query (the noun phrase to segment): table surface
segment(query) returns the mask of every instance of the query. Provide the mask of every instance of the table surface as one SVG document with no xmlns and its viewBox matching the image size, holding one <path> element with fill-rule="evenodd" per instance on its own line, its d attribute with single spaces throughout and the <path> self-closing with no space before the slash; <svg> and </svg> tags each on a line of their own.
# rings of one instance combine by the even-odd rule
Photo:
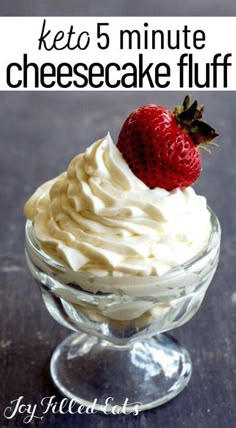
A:
<svg viewBox="0 0 236 428">
<path fill-rule="evenodd" d="M 23 396 L 26 403 L 39 404 L 42 397 L 54 395 L 60 400 L 49 377 L 49 364 L 51 353 L 60 340 L 67 335 L 68 331 L 55 322 L 46 311 L 38 289 L 35 285 L 27 269 L 24 256 L 24 227 L 23 204 L 39 184 L 65 170 L 71 158 L 110 130 L 115 141 L 120 127 L 128 112 L 140 105 L 147 103 L 158 103 L 171 107 L 182 100 L 183 94 L 179 92 L 129 92 L 123 93 L 53 92 L 1 93 L 0 112 L 0 169 L 1 173 L 0 190 L 1 209 L 0 234 L 1 239 L 0 256 L 0 303 L 1 307 L 0 340 L 0 427 L 4 426 L 3 409 L 14 399 Z M 169 428 L 232 428 L 236 426 L 236 342 L 235 327 L 236 323 L 235 256 L 236 233 L 235 224 L 236 192 L 236 156 L 235 135 L 236 93 L 216 92 L 191 93 L 207 106 L 206 117 L 211 124 L 215 124 L 220 134 L 218 141 L 220 145 L 211 156 L 204 154 L 202 175 L 195 187 L 198 192 L 206 196 L 209 204 L 217 214 L 222 226 L 222 246 L 219 267 L 200 310 L 191 321 L 173 333 L 190 352 L 193 363 L 193 374 L 189 386 L 176 398 L 166 405 L 143 413 L 137 416 L 74 415 L 46 415 L 39 426 L 46 427 L 122 427 L 155 426 Z M 93 9 L 91 0 L 86 2 L 87 6 L 76 10 L 76 2 L 68 1 L 68 10 L 63 9 L 61 1 L 39 2 L 37 7 L 27 9 L 27 1 L 15 2 L 9 0 L 0 4 L 0 15 L 12 14 L 79 15 L 99 14 L 98 6 Z M 214 1 L 214 11 L 207 7 L 201 14 L 222 15 L 236 12 L 236 5 Z M 155 2 L 151 0 L 145 10 L 140 0 L 137 14 L 158 14 L 154 7 Z M 124 1 L 120 1 L 120 8 L 114 4 L 113 14 L 127 14 Z M 162 15 L 171 14 L 170 1 L 165 1 L 159 11 Z M 102 1 L 100 14 L 112 14 L 111 7 L 106 12 L 105 5 L 109 2 Z M 15 418 L 7 426 L 21 426 L 20 418 Z M 199 14 L 193 9 L 185 9 L 186 14 Z M 184 5 L 183 1 L 175 1 Z"/>
</svg>

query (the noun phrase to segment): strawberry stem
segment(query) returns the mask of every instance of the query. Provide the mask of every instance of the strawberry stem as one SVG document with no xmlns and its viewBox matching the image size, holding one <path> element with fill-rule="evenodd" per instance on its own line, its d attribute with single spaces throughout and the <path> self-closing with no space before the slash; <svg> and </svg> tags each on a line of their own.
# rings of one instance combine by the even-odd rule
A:
<svg viewBox="0 0 236 428">
<path fill-rule="evenodd" d="M 203 115 L 204 107 L 203 105 L 198 106 L 198 104 L 196 100 L 191 104 L 189 95 L 187 95 L 184 100 L 182 105 L 176 106 L 173 112 L 174 115 L 179 127 L 186 133 L 190 135 L 194 143 L 199 146 L 201 144 L 209 144 L 213 139 L 219 135 L 212 127 L 202 120 L 201 120 Z"/>
</svg>

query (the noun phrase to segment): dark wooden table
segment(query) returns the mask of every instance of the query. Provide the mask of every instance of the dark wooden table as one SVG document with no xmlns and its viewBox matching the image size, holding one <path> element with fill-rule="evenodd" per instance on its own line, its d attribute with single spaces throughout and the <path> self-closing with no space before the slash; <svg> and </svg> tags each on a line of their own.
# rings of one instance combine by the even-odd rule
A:
<svg viewBox="0 0 236 428">
<path fill-rule="evenodd" d="M 44 306 L 40 294 L 27 269 L 24 256 L 24 228 L 23 205 L 36 186 L 64 170 L 72 157 L 86 148 L 90 143 L 103 136 L 109 129 L 115 141 L 121 125 L 128 112 L 143 103 L 159 103 L 171 107 L 182 100 L 183 94 L 179 92 L 119 93 L 45 93 L 23 93 L 2 93 L 0 104 L 0 169 L 1 173 L 0 190 L 0 239 L 0 380 L 0 427 L 6 425 L 2 412 L 11 401 L 23 395 L 26 403 L 38 404 L 43 396 L 55 395 L 61 399 L 52 385 L 49 374 L 49 362 L 53 348 L 69 333 L 51 318 Z M 211 156 L 204 154 L 204 169 L 201 177 L 195 187 L 198 192 L 204 194 L 221 221 L 223 234 L 221 256 L 218 271 L 207 293 L 203 304 L 197 315 L 187 324 L 174 332 L 175 336 L 190 350 L 193 363 L 193 375 L 189 386 L 175 399 L 162 407 L 142 413 L 138 416 L 70 415 L 46 415 L 39 427 L 130 427 L 199 428 L 234 428 L 236 424 L 236 293 L 235 285 L 236 267 L 235 249 L 236 241 L 235 213 L 236 205 L 236 146 L 235 137 L 236 93 L 207 92 L 191 94 L 207 105 L 206 116 L 210 123 L 215 124 L 220 133 L 219 146 Z M 79 8 L 76 1 L 67 1 L 68 9 L 63 1 L 37 2 L 37 7 L 26 1 L 14 2 L 9 0 L 0 4 L 0 14 L 90 15 L 108 14 L 132 14 L 131 2 L 101 2 L 101 9 L 89 0 Z M 174 5 L 185 6 L 185 14 L 200 14 L 219 15 L 236 14 L 236 4 L 232 2 L 218 4 L 214 1 L 214 10 L 206 6 L 202 11 L 194 9 L 193 2 L 177 0 Z M 144 4 L 140 1 L 134 12 L 139 15 L 171 14 L 171 1 L 166 1 L 158 8 L 154 0 Z M 19 416 L 8 422 L 8 427 L 23 426 Z"/>
</svg>

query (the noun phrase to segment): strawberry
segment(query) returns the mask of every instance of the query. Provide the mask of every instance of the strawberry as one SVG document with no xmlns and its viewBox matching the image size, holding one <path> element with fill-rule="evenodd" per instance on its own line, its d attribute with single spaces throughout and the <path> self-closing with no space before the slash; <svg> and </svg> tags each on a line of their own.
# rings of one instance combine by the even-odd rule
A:
<svg viewBox="0 0 236 428">
<path fill-rule="evenodd" d="M 186 96 L 182 105 L 175 108 L 173 113 L 167 108 L 152 104 L 143 106 L 131 113 L 125 121 L 119 134 L 117 146 L 120 151 L 135 175 L 151 188 L 160 187 L 169 191 L 179 187 L 182 190 L 194 183 L 199 177 L 201 170 L 201 157 L 198 147 L 204 148 L 208 151 L 202 144 L 215 144 L 210 141 L 218 135 L 214 129 L 205 122 L 201 120 L 203 111 L 203 106 L 198 107 L 197 100 L 190 106 L 190 97 Z"/>
</svg>

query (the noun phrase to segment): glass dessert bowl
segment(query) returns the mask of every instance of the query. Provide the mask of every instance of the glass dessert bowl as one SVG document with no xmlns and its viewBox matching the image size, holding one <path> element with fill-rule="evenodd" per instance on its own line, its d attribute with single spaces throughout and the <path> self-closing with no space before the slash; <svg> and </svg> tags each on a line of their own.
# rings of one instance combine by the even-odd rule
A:
<svg viewBox="0 0 236 428">
<path fill-rule="evenodd" d="M 220 224 L 215 214 L 209 209 L 211 216 L 211 229 L 208 242 L 197 255 L 188 261 L 170 270 L 161 276 L 98 276 L 85 272 L 74 272 L 66 265 L 42 250 L 35 236 L 34 227 L 29 219 L 26 223 L 26 256 L 28 265 L 33 277 L 40 285 L 45 304 L 52 317 L 63 325 L 75 331 L 58 346 L 52 356 L 50 369 L 52 378 L 59 391 L 68 398 L 86 406 L 93 405 L 94 409 L 101 411 L 112 409 L 115 405 L 118 412 L 124 412 L 124 403 L 126 399 L 125 412 L 134 412 L 137 407 L 139 411 L 146 410 L 165 403 L 182 391 L 189 381 L 192 367 L 189 353 L 169 336 L 163 333 L 180 326 L 192 318 L 199 308 L 217 267 L 220 247 Z"/>
</svg>

